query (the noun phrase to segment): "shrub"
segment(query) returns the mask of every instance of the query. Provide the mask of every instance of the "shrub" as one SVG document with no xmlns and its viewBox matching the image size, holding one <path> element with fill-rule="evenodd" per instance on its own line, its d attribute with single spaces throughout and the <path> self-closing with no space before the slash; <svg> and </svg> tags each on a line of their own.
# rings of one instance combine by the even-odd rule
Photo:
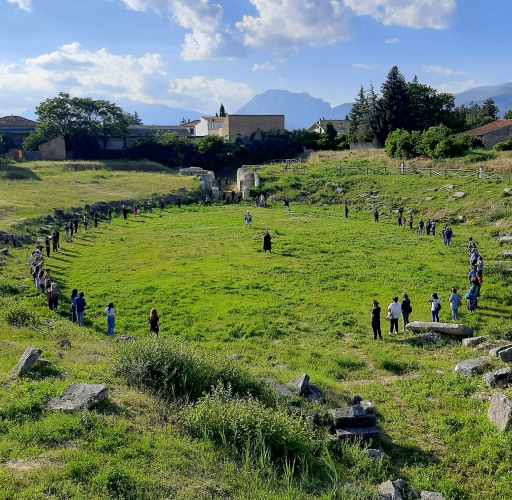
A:
<svg viewBox="0 0 512 500">
<path fill-rule="evenodd" d="M 389 371 L 397 375 L 401 375 L 419 368 L 416 362 L 403 361 L 396 359 L 396 355 L 393 355 L 383 352 L 376 355 L 375 363 L 377 367 L 384 370 Z"/>
<path fill-rule="evenodd" d="M 203 354 L 192 347 L 181 345 L 174 341 L 167 340 L 161 341 L 154 339 L 149 339 L 140 343 L 135 343 L 125 346 L 121 351 L 115 363 L 115 370 L 117 374 L 123 376 L 130 385 L 147 389 L 166 399 L 179 399 L 183 398 L 195 400 L 219 383 L 229 384 L 235 393 L 242 395 L 250 394 L 260 398 L 269 403 L 274 399 L 271 389 L 264 383 L 253 378 L 247 373 L 226 360 Z"/>
<path fill-rule="evenodd" d="M 421 153 L 431 158 L 435 158 L 435 150 L 439 143 L 449 138 L 452 132 L 449 128 L 443 125 L 439 125 L 441 126 L 432 127 L 427 130 L 423 132 L 419 146 Z"/>
<path fill-rule="evenodd" d="M 512 151 L 512 138 L 509 139 L 498 144 L 494 147 L 495 150 L 500 151 Z"/>
<path fill-rule="evenodd" d="M 138 498 L 137 489 L 137 483 L 132 476 L 119 468 L 110 466 L 103 469 L 94 479 L 94 483 L 98 489 L 114 498 L 133 499 Z"/>
<path fill-rule="evenodd" d="M 10 401 L 0 409 L 0 420 L 10 420 L 20 422 L 38 418 L 41 414 L 46 403 L 56 392 L 53 384 L 46 382 L 41 382 L 37 383 L 31 382 L 24 382 L 16 385 L 11 391 Z"/>
<path fill-rule="evenodd" d="M 183 411 L 183 426 L 193 437 L 207 439 L 221 446 L 226 446 L 241 456 L 265 457 L 275 464 L 285 468 L 292 466 L 299 470 L 304 470 L 314 463 L 325 448 L 326 440 L 323 435 L 316 432 L 303 416 L 291 416 L 285 409 L 265 407 L 260 401 L 250 397 L 242 399 L 234 398 L 230 387 L 217 386 L 211 394 L 205 396 L 194 405 Z"/>
<path fill-rule="evenodd" d="M 40 322 L 40 316 L 33 310 L 33 306 L 28 303 L 28 302 L 16 300 L 5 300 L 2 304 L 1 316 L 9 325 L 20 328 L 24 327 L 33 328 L 37 326 Z"/>
<path fill-rule="evenodd" d="M 392 158 L 407 159 L 415 157 L 419 155 L 419 145 L 421 138 L 421 132 L 411 132 L 398 129 L 391 133 L 388 137 L 385 144 L 386 153 Z"/>
<path fill-rule="evenodd" d="M 11 282 L 6 280 L 2 280 L 1 282 L 0 280 L 0 297 L 7 297 L 15 295 L 19 295 L 21 292 L 20 288 L 18 286 Z"/>
<path fill-rule="evenodd" d="M 88 483 L 93 475 L 97 473 L 100 467 L 97 461 L 88 456 L 83 456 L 78 459 L 74 460 L 67 463 L 65 469 L 67 477 L 76 482 Z"/>
</svg>

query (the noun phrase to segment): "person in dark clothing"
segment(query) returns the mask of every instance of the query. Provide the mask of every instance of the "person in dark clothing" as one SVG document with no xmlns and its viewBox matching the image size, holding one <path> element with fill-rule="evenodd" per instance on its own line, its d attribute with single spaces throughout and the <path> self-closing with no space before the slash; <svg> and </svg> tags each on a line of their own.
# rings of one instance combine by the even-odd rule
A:
<svg viewBox="0 0 512 500">
<path fill-rule="evenodd" d="M 76 235 L 78 233 L 79 225 L 79 220 L 77 216 L 74 221 L 74 231 Z"/>
<path fill-rule="evenodd" d="M 374 300 L 373 304 L 372 315 L 372 327 L 374 336 L 374 340 L 378 339 L 382 340 L 381 325 L 381 308 L 378 301 Z"/>
<path fill-rule="evenodd" d="M 431 232 L 432 223 L 433 222 L 429 219 L 426 225 L 426 232 L 427 236 L 429 236 Z"/>
<path fill-rule="evenodd" d="M 345 214 L 345 218 L 348 219 L 349 217 L 349 209 L 348 204 L 349 203 L 345 202 L 344 210 Z"/>
<path fill-rule="evenodd" d="M 377 224 L 379 221 L 379 213 L 378 209 L 375 209 L 374 212 L 374 220 Z"/>
<path fill-rule="evenodd" d="M 272 249 L 272 238 L 268 230 L 266 230 L 264 235 L 263 242 L 263 249 L 264 253 L 271 253 Z"/>
<path fill-rule="evenodd" d="M 150 312 L 149 321 L 150 331 L 150 335 L 154 335 L 159 336 L 160 324 L 159 316 L 156 309 L 154 307 Z"/>
<path fill-rule="evenodd" d="M 288 199 L 286 198 L 284 201 L 284 207 L 288 209 L 290 208 L 290 203 Z"/>
<path fill-rule="evenodd" d="M 409 220 L 409 226 L 410 230 L 413 230 L 414 228 L 413 217 L 414 216 L 410 215 Z"/>
<path fill-rule="evenodd" d="M 111 208 L 109 208 L 107 213 L 107 217 L 110 224 L 112 223 L 112 221 L 113 213 Z"/>
<path fill-rule="evenodd" d="M 47 236 L 45 239 L 45 243 L 46 253 L 47 257 L 50 257 L 51 251 L 50 238 Z"/>
<path fill-rule="evenodd" d="M 98 213 L 96 211 L 94 214 L 94 227 L 96 228 L 98 227 L 99 217 Z"/>
<path fill-rule="evenodd" d="M 76 310 L 77 318 L 77 322 L 79 326 L 84 326 L 85 313 L 86 305 L 86 301 L 84 297 L 84 293 L 80 292 L 78 296 L 75 298 L 74 302 Z"/>
<path fill-rule="evenodd" d="M 128 209 L 125 204 L 124 206 L 123 204 L 122 208 L 123 218 L 125 220 L 127 220 L 128 216 Z"/>
<path fill-rule="evenodd" d="M 401 304 L 402 310 L 402 314 L 404 325 L 404 332 L 406 329 L 406 327 L 409 322 L 409 318 L 411 313 L 412 313 L 412 306 L 411 301 L 407 294 L 404 294 L 403 299 Z"/>
<path fill-rule="evenodd" d="M 77 316 L 76 309 L 75 300 L 78 296 L 78 291 L 77 289 L 73 289 L 71 294 L 70 301 L 70 305 L 71 319 L 73 323 L 77 323 Z"/>
<path fill-rule="evenodd" d="M 177 203 L 178 208 L 181 208 L 181 199 L 179 199 L 178 198 Z"/>
<path fill-rule="evenodd" d="M 55 229 L 52 234 L 51 241 L 52 239 L 53 252 L 57 252 L 59 251 L 60 243 L 60 232 L 56 229 Z"/>
<path fill-rule="evenodd" d="M 418 232 L 420 236 L 424 234 L 425 230 L 425 222 L 422 220 L 419 221 Z"/>
</svg>

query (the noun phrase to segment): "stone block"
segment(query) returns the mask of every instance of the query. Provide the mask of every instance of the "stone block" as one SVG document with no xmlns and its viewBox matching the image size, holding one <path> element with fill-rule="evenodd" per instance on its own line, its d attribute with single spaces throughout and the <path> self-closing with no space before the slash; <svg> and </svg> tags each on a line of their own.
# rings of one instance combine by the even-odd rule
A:
<svg viewBox="0 0 512 500">
<path fill-rule="evenodd" d="M 63 411 L 67 411 L 71 412 L 84 410 L 93 408 L 96 405 L 107 398 L 107 389 L 105 385 L 101 384 L 73 384 L 64 393 L 62 397 L 50 400 L 47 407 L 50 410 Z"/>
<path fill-rule="evenodd" d="M 37 364 L 40 359 L 42 352 L 40 349 L 29 347 L 24 352 L 14 369 L 13 374 L 17 377 L 23 376 L 31 371 L 33 367 Z"/>
<path fill-rule="evenodd" d="M 410 323 L 406 326 L 406 330 L 417 334 L 429 332 L 437 333 L 443 335 L 465 338 L 464 337 L 473 337 L 473 330 L 470 328 L 463 325 L 452 323 L 423 322 L 422 322 L 417 321 Z"/>
<path fill-rule="evenodd" d="M 457 364 L 455 368 L 455 372 L 461 375 L 469 377 L 483 372 L 491 365 L 489 357 L 479 357 L 479 358 L 464 360 Z"/>
<path fill-rule="evenodd" d="M 489 372 L 484 374 L 483 378 L 486 385 L 492 388 L 498 387 L 503 388 L 508 386 L 512 384 L 512 368 L 503 368 L 493 372 Z"/>
<path fill-rule="evenodd" d="M 512 401 L 503 394 L 497 394 L 492 397 L 488 415 L 491 422 L 494 423 L 500 432 L 510 431 L 512 428 Z"/>
<path fill-rule="evenodd" d="M 480 336 L 478 337 L 471 337 L 462 339 L 462 345 L 468 347 L 474 347 L 486 342 L 487 338 L 484 336 Z"/>
</svg>

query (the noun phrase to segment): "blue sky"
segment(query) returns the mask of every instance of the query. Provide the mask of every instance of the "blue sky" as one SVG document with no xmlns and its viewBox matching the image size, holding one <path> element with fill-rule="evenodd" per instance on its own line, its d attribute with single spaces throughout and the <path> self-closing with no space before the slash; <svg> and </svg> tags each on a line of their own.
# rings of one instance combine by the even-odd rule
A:
<svg viewBox="0 0 512 500">
<path fill-rule="evenodd" d="M 335 105 L 352 100 L 360 85 L 372 82 L 378 87 L 392 64 L 398 64 L 407 77 L 417 74 L 420 79 L 445 90 L 457 92 L 479 85 L 511 82 L 510 66 L 512 2 L 507 0 L 290 0 L 0 0 L 0 114 L 30 114 L 41 99 L 61 91 L 115 100 L 135 109 L 139 103 L 211 112 L 223 101 L 232 112 L 257 93 L 274 87 L 308 92 Z"/>
</svg>

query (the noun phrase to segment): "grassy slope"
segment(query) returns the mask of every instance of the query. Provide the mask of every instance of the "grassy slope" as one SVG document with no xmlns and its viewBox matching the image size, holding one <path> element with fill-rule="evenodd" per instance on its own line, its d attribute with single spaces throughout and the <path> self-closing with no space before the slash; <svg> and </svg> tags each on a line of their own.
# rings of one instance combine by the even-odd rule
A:
<svg viewBox="0 0 512 500">
<path fill-rule="evenodd" d="M 145 337 L 147 311 L 155 304 L 163 316 L 163 335 L 171 335 L 223 354 L 242 354 L 240 362 L 256 374 L 286 382 L 306 371 L 326 390 L 332 403 L 358 393 L 376 402 L 395 471 L 410 479 L 416 487 L 443 491 L 450 498 L 506 498 L 510 490 L 511 434 L 499 435 L 486 420 L 488 391 L 479 378 L 465 382 L 451 372 L 456 362 L 475 353 L 457 346 L 424 351 L 387 338 L 383 344 L 372 343 L 367 320 L 371 301 L 376 296 L 385 306 L 393 293 L 409 292 L 413 299 L 415 319 L 428 317 L 427 297 L 434 290 L 441 292 L 446 316 L 448 287 L 465 284 L 466 264 L 463 241 L 475 233 L 489 261 L 500 253 L 490 234 L 497 229 L 469 224 L 456 227 L 457 243 L 453 249 L 396 228 L 389 219 L 376 226 L 365 211 L 345 222 L 338 207 L 293 206 L 291 215 L 281 209 L 255 210 L 255 228 L 244 228 L 242 207 L 189 208 L 169 211 L 125 223 L 116 220 L 112 227 L 102 226 L 66 248 L 62 256 L 49 260 L 54 273 L 67 289 L 76 286 L 87 291 L 92 331 L 77 332 L 65 324 L 43 334 L 0 326 L 2 391 L 0 409 L 33 400 L 32 391 L 54 394 L 73 381 L 108 382 L 114 405 L 97 412 L 98 423 L 52 420 L 51 415 L 37 416 L 26 424 L 11 418 L 1 422 L 0 456 L 3 461 L 35 460 L 34 469 L 23 472 L 4 465 L 0 470 L 0 483 L 6 492 L 22 491 L 26 498 L 38 498 L 45 492 L 57 497 L 102 497 L 111 475 L 127 473 L 127 489 L 142 491 L 151 498 L 174 494 L 182 498 L 220 496 L 302 498 L 313 492 L 296 483 L 266 482 L 250 468 L 238 472 L 233 462 L 205 442 L 192 442 L 162 418 L 170 412 L 148 396 L 129 389 L 108 371 L 116 348 L 104 337 L 103 304 L 114 299 L 119 311 L 119 332 Z M 474 317 L 463 319 L 488 336 L 502 336 L 510 330 L 509 285 L 493 274 L 486 280 L 484 308 Z M 422 202 L 426 187 L 424 180 L 393 176 L 372 180 L 386 205 L 407 196 L 411 204 L 437 213 L 450 197 L 442 190 L 434 192 L 434 200 Z M 38 345 L 65 376 L 19 386 L 8 381 L 8 372 L 27 345 Z M 502 184 L 467 184 L 468 198 L 450 203 L 450 211 L 474 214 L 481 204 L 505 204 Z M 25 250 L 18 252 L 3 271 L 4 278 L 25 279 Z M 268 226 L 274 233 L 275 254 L 268 258 L 260 253 L 261 231 Z M 368 179 L 351 177 L 350 200 L 366 191 Z M 72 336 L 73 348 L 60 359 L 56 342 L 64 334 Z M 441 179 L 428 183 L 430 190 L 452 182 Z"/>
<path fill-rule="evenodd" d="M 144 198 L 156 193 L 169 193 L 184 188 L 192 188 L 193 178 L 176 176 L 167 168 L 155 163 L 147 162 L 120 162 L 29 162 L 13 166 L 6 170 L 0 170 L 0 230 L 7 230 L 11 227 L 31 219 L 42 217 L 52 213 L 54 209 L 65 209 L 101 201 Z"/>
</svg>

